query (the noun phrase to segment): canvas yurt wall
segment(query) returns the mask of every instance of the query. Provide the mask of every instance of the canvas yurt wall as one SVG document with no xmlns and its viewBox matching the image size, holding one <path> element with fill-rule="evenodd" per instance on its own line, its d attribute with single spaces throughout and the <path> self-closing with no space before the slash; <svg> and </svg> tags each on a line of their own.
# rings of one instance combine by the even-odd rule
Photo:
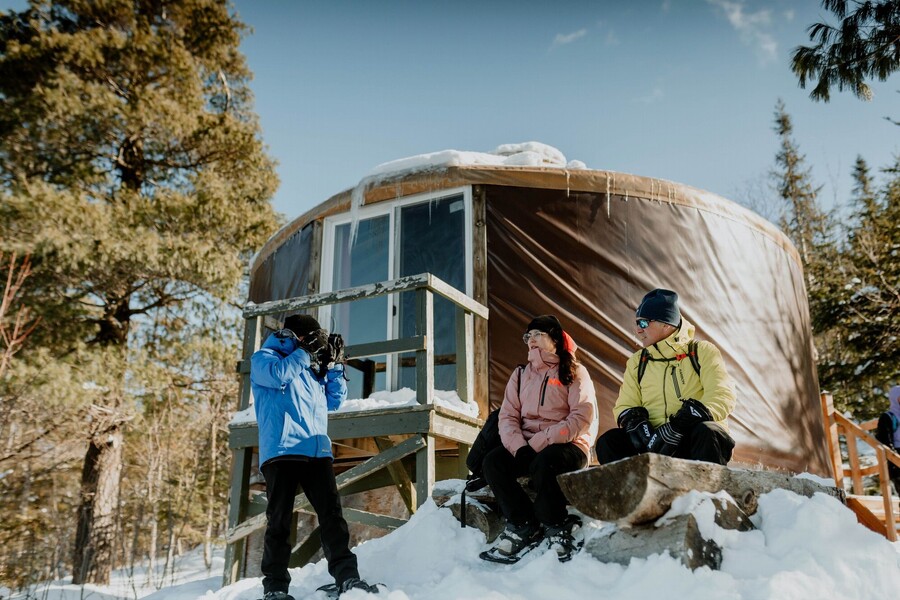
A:
<svg viewBox="0 0 900 600">
<path fill-rule="evenodd" d="M 696 326 L 698 336 L 717 344 L 737 385 L 738 405 L 728 424 L 737 442 L 735 461 L 825 474 L 826 457 L 807 302 L 798 254 L 783 234 L 766 221 L 726 199 L 681 184 L 605 171 L 510 167 L 460 166 L 382 177 L 357 190 L 355 204 L 350 191 L 335 196 L 288 225 L 263 248 L 251 267 L 250 300 L 258 302 L 357 285 L 361 280 L 341 276 L 339 235 L 347 249 L 354 224 L 358 226 L 354 243 L 372 243 L 368 257 L 380 251 L 365 232 L 367 211 L 394 215 L 380 237 L 394 252 L 416 257 L 407 270 L 432 270 L 490 308 L 490 319 L 477 341 L 476 366 L 483 376 L 475 391 L 483 412 L 499 402 L 512 369 L 527 359 L 520 336 L 532 315 L 555 313 L 581 348 L 579 356 L 589 370 L 598 393 L 602 431 L 614 425 L 611 414 L 628 356 L 639 348 L 633 335 L 634 309 L 645 292 L 659 286 L 678 291 L 684 317 Z M 395 227 L 414 228 L 413 222 L 427 229 L 408 238 L 406 251 Z M 399 268 L 382 272 L 368 268 L 368 279 L 399 274 Z M 465 265 L 440 255 L 449 244 Z M 401 222 L 400 209 L 417 216 Z M 442 230 L 440 220 L 457 220 Z"/>
</svg>

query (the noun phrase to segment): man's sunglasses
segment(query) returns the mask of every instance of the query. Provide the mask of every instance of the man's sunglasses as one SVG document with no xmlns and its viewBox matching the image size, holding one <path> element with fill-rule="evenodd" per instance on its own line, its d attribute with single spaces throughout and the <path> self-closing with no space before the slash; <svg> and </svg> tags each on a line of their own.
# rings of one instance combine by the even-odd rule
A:
<svg viewBox="0 0 900 600">
<path fill-rule="evenodd" d="M 638 328 L 644 329 L 648 328 L 651 321 L 651 320 L 644 318 L 639 318 L 637 319 L 636 320 L 636 324 Z"/>
</svg>

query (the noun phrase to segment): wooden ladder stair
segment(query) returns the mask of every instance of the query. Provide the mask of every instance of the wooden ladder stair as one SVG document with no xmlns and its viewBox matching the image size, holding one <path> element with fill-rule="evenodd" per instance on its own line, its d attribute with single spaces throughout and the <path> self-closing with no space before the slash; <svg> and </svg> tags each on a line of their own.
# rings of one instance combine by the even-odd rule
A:
<svg viewBox="0 0 900 600">
<path fill-rule="evenodd" d="M 900 455 L 891 449 L 878 442 L 870 432 L 877 427 L 877 419 L 858 424 L 834 410 L 832 395 L 825 391 L 821 396 L 822 406 L 831 466 L 834 479 L 838 488 L 843 486 L 846 474 L 844 469 L 839 440 L 840 435 L 845 436 L 850 470 L 849 475 L 854 493 L 847 495 L 847 505 L 856 515 L 860 523 L 893 542 L 897 541 L 900 528 L 900 500 L 892 492 L 888 469 L 889 462 L 900 468 Z M 858 439 L 872 447 L 876 456 L 876 464 L 861 468 L 857 443 Z M 878 475 L 883 495 L 862 495 L 863 488 L 862 477 Z"/>
</svg>

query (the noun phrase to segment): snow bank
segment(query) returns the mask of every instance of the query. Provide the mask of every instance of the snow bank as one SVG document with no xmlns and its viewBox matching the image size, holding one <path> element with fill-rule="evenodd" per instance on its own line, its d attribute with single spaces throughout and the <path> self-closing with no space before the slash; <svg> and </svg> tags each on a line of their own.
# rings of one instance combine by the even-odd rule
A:
<svg viewBox="0 0 900 600">
<path fill-rule="evenodd" d="M 565 565 L 540 548 L 515 565 L 497 565 L 479 560 L 478 553 L 486 547 L 483 534 L 472 528 L 462 529 L 449 512 L 429 501 L 402 527 L 383 538 L 367 541 L 356 548 L 363 577 L 388 587 L 376 597 L 386 600 L 452 600 L 473 599 L 498 600 L 643 600 L 660 596 L 698 600 L 805 600 L 809 599 L 876 600 L 894 596 L 900 587 L 900 543 L 893 544 L 859 525 L 850 511 L 834 499 L 820 494 L 809 499 L 780 489 L 760 497 L 759 512 L 751 518 L 758 529 L 750 532 L 723 531 L 714 524 L 710 500 L 717 495 L 694 492 L 681 497 L 663 519 L 686 513 L 694 514 L 703 531 L 711 533 L 724 550 L 721 571 L 702 568 L 692 572 L 670 556 L 655 555 L 645 559 L 633 559 L 629 565 L 605 564 L 582 552 Z M 60 581 L 31 590 L 32 596 L 52 600 L 147 598 L 151 600 L 254 600 L 262 595 L 261 580 L 254 577 L 220 589 L 222 560 L 217 555 L 215 571 L 206 571 L 197 552 L 181 560 L 174 584 L 159 591 L 140 585 L 145 572 L 139 569 L 131 579 L 118 571 L 111 587 L 87 586 L 83 589 Z M 291 592 L 296 598 L 325 599 L 315 588 L 331 581 L 324 561 L 292 570 Z M 609 534 L 611 524 L 587 520 L 584 530 L 587 537 Z M 374 597 L 351 591 L 343 600 L 363 600 Z M 22 593 L 11 598 L 25 599 Z"/>
</svg>

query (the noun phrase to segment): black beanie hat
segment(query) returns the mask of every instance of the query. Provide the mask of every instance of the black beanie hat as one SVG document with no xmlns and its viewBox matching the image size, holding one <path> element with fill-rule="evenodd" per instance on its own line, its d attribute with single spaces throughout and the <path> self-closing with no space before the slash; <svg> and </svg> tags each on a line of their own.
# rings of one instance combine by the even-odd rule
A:
<svg viewBox="0 0 900 600">
<path fill-rule="evenodd" d="M 284 327 L 292 331 L 298 336 L 306 336 L 315 331 L 321 328 L 317 320 L 310 315 L 302 314 L 295 314 L 287 317 L 284 322 Z"/>
<path fill-rule="evenodd" d="M 526 330 L 528 332 L 535 330 L 541 331 L 549 334 L 554 332 L 554 329 L 561 334 L 562 328 L 560 321 L 553 315 L 543 315 L 534 318 L 529 324 Z"/>
<path fill-rule="evenodd" d="M 655 289 L 645 295 L 636 311 L 636 317 L 662 322 L 678 328 L 681 324 L 681 315 L 678 303 L 678 296 L 676 292 L 665 289 Z"/>
<path fill-rule="evenodd" d="M 535 330 L 541 331 L 548 334 L 556 345 L 558 349 L 564 349 L 572 354 L 577 350 L 577 346 L 569 334 L 564 331 L 560 322 L 556 316 L 552 315 L 542 315 L 532 319 L 527 328 L 526 333 Z"/>
</svg>

